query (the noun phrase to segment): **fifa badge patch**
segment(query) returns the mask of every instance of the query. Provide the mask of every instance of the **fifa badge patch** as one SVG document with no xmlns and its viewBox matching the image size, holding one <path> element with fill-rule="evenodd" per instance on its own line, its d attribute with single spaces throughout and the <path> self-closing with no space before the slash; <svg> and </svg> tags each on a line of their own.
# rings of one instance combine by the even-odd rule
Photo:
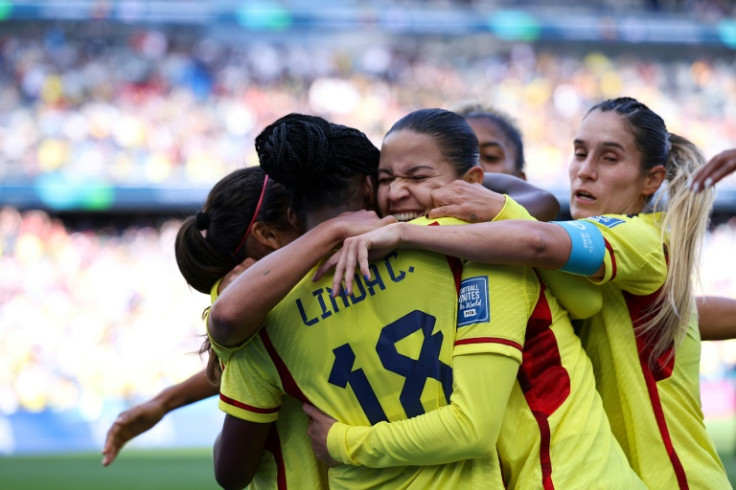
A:
<svg viewBox="0 0 736 490">
<path fill-rule="evenodd" d="M 598 223 L 609 228 L 612 228 L 624 222 L 622 219 L 605 216 L 594 216 L 586 219 L 589 221 L 593 221 Z"/>
<path fill-rule="evenodd" d="M 463 280 L 460 287 L 457 326 L 459 327 L 482 322 L 488 322 L 490 318 L 489 296 L 488 289 L 488 276 L 478 276 Z"/>
</svg>

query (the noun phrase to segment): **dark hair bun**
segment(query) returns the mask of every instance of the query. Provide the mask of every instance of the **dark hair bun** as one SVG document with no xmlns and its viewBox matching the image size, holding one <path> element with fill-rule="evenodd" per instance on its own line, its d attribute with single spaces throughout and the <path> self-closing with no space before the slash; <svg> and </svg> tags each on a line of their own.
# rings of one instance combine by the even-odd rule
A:
<svg viewBox="0 0 736 490">
<path fill-rule="evenodd" d="M 256 137 L 255 144 L 261 167 L 272 178 L 288 187 L 297 188 L 311 185 L 321 177 L 333 163 L 332 152 L 330 145 L 331 128 L 327 121 L 319 117 L 292 113 L 279 119 L 267 127 Z"/>
</svg>

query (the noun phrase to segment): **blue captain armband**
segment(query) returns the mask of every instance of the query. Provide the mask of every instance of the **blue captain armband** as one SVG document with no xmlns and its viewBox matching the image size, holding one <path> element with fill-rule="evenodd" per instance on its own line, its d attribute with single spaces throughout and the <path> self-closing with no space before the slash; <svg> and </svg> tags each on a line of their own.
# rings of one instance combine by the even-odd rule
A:
<svg viewBox="0 0 736 490">
<path fill-rule="evenodd" d="M 572 221 L 555 221 L 551 222 L 563 227 L 570 237 L 572 244 L 570 255 L 566 264 L 559 270 L 579 275 L 590 276 L 596 273 L 599 269 L 603 262 L 605 251 L 605 243 L 602 235 L 599 229 L 594 224 L 584 220 L 576 220 Z"/>
</svg>

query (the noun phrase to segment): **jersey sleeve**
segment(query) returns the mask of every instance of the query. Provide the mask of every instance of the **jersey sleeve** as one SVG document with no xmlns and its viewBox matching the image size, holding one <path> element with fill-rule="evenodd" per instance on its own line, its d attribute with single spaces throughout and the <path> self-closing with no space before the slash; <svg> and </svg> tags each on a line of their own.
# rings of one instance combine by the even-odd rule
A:
<svg viewBox="0 0 736 490">
<path fill-rule="evenodd" d="M 514 200 L 509 196 L 505 194 L 505 203 L 501 210 L 492 220 L 493 221 L 509 220 L 513 219 L 532 220 L 536 221 L 536 219 L 521 205 Z"/>
<path fill-rule="evenodd" d="M 397 466 L 442 464 L 460 460 L 487 457 L 493 453 L 508 399 L 515 381 L 519 364 L 506 356 L 491 354 L 460 356 L 453 361 L 453 389 L 449 405 L 409 419 L 391 422 L 382 422 L 370 427 L 350 426 L 336 422 L 329 431 L 327 441 L 328 449 L 333 459 L 346 464 L 370 466 L 375 468 Z"/>
<path fill-rule="evenodd" d="M 277 419 L 282 400 L 283 393 L 276 369 L 260 339 L 250 342 L 231 356 L 228 362 L 224 363 L 224 367 L 221 379 L 219 408 L 226 413 L 235 417 L 252 422 L 263 423 L 273 422 Z"/>
<path fill-rule="evenodd" d="M 595 224 L 603 235 L 606 249 L 604 257 L 605 272 L 601 280 L 591 281 L 595 284 L 614 283 L 621 289 L 639 295 L 650 294 L 659 289 L 666 279 L 667 266 L 659 228 L 650 222 L 657 217 L 650 215 L 639 216 L 608 215 L 586 218 L 586 220 Z"/>
<path fill-rule="evenodd" d="M 250 342 L 255 337 L 252 337 L 237 345 L 228 347 L 220 345 L 212 337 L 209 332 L 209 315 L 211 308 L 211 306 L 204 311 L 203 317 L 207 333 L 208 339 L 214 352 L 223 363 L 227 363 L 234 353 L 241 349 Z M 222 279 L 216 281 L 211 289 L 210 296 L 211 304 L 214 304 L 219 295 L 218 291 Z"/>
<path fill-rule="evenodd" d="M 597 313 L 603 307 L 602 291 L 585 277 L 556 270 L 538 269 L 537 271 L 544 282 L 563 308 L 568 311 L 571 319 L 576 320 L 589 318 Z"/>
<path fill-rule="evenodd" d="M 539 282 L 531 268 L 506 266 L 488 266 L 469 262 L 464 265 L 459 293 L 458 315 L 455 344 L 453 356 L 482 353 L 494 353 L 510 357 L 521 363 L 526 327 L 539 295 Z"/>
</svg>

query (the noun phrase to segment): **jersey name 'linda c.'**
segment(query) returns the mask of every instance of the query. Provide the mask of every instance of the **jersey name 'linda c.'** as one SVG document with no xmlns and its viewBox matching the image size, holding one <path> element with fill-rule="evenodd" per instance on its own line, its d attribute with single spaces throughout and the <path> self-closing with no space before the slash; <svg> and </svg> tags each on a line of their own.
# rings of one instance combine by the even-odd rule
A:
<svg viewBox="0 0 736 490">
<path fill-rule="evenodd" d="M 356 272 L 353 287 L 353 294 L 347 296 L 343 290 L 337 297 L 332 298 L 332 287 L 321 287 L 312 291 L 310 296 L 301 297 L 295 300 L 295 305 L 305 326 L 311 326 L 326 318 L 338 313 L 343 309 L 359 303 L 369 296 L 373 296 L 384 290 L 393 283 L 401 282 L 414 272 L 414 267 L 410 266 L 405 270 L 399 270 L 392 266 L 392 261 L 398 257 L 398 252 L 394 251 L 388 255 L 381 261 L 376 261 L 370 264 L 371 279 L 366 279 Z"/>
</svg>

